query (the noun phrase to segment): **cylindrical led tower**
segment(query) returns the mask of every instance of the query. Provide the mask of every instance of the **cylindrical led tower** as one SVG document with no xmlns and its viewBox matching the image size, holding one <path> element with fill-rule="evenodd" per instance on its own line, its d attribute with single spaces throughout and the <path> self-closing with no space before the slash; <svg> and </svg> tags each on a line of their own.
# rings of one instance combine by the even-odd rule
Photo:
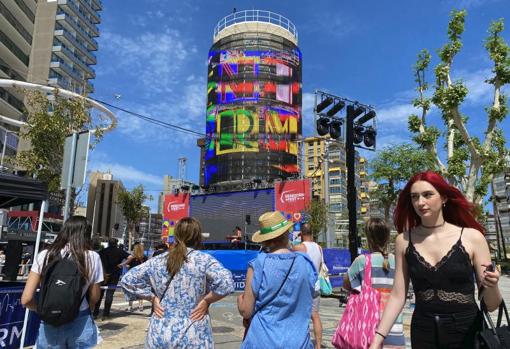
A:
<svg viewBox="0 0 510 349">
<path fill-rule="evenodd" d="M 208 67 L 207 106 L 204 181 L 206 185 L 225 185 L 250 181 L 260 182 L 280 178 L 284 179 L 298 173 L 298 140 L 301 135 L 301 107 L 302 99 L 301 84 L 302 78 L 301 53 L 297 45 L 298 35 L 294 24 L 284 17 L 268 11 L 254 10 L 247 10 L 234 13 L 222 19 L 217 25 L 214 32 L 214 41 L 209 53 Z"/>
</svg>

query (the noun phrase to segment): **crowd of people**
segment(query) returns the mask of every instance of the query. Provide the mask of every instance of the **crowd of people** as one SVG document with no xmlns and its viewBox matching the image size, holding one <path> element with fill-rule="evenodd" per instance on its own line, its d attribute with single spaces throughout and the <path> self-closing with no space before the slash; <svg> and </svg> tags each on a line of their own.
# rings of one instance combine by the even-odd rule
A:
<svg viewBox="0 0 510 349">
<path fill-rule="evenodd" d="M 368 333 L 365 348 L 405 348 L 402 314 L 411 281 L 416 304 L 411 323 L 411 343 L 413 348 L 473 348 L 476 334 L 481 326 L 480 310 L 475 299 L 475 287 L 489 311 L 497 309 L 503 300 L 498 285 L 500 271 L 492 267 L 488 245 L 483 235 L 485 228 L 475 219 L 475 210 L 458 189 L 447 183 L 439 174 L 429 171 L 414 175 L 401 192 L 394 213 L 394 225 L 398 233 L 395 243 L 395 251 L 390 251 L 390 228 L 384 220 L 370 217 L 365 226 L 368 253 L 357 256 L 345 275 L 343 287 L 355 294 L 360 293 L 367 284 L 377 291 L 380 302 L 377 326 Z M 115 239 L 109 240 L 109 246 L 98 253 L 91 249 L 90 225 L 84 217 L 75 216 L 69 219 L 53 244 L 36 256 L 22 296 L 23 306 L 41 313 L 42 320 L 37 341 L 37 348 L 90 348 L 97 344 L 97 329 L 93 318 L 99 315 L 99 305 L 106 292 L 103 318 L 109 317 L 114 293 L 118 285 L 122 288 L 131 308 L 134 301 L 150 303 L 152 310 L 145 343 L 146 348 L 214 348 L 209 308 L 211 304 L 234 292 L 232 273 L 210 255 L 199 250 L 202 239 L 202 227 L 198 220 L 189 217 L 179 220 L 174 229 L 175 241 L 169 250 L 165 244 L 159 246 L 148 261 L 140 244 L 130 254 L 119 248 Z M 246 328 L 241 348 L 294 348 L 319 349 L 323 343 L 322 324 L 319 314 L 320 298 L 318 272 L 324 262 L 322 247 L 314 241 L 310 224 L 301 225 L 300 244 L 291 244 L 288 239 L 294 224 L 276 211 L 263 214 L 259 219 L 260 228 L 252 237 L 252 241 L 261 244 L 261 252 L 248 266 L 244 291 L 237 296 L 237 307 Z M 62 325 L 45 313 L 56 301 L 50 295 L 60 282 L 73 284 L 73 278 L 55 277 L 66 260 L 71 260 L 76 267 L 79 282 L 78 303 L 67 306 L 75 316 Z M 121 279 L 121 269 L 129 265 L 129 270 Z M 36 303 L 35 292 L 41 286 L 41 295 Z M 313 327 L 313 341 L 310 333 L 310 319 Z"/>
</svg>

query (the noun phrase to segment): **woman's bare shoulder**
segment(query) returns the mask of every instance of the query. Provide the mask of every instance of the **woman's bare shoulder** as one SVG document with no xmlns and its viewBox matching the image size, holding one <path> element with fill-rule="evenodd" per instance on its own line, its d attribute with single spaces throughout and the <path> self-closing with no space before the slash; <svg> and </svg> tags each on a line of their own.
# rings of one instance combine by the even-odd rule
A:
<svg viewBox="0 0 510 349">
<path fill-rule="evenodd" d="M 466 228 L 468 227 L 464 228 L 463 227 L 462 239 L 476 246 L 477 245 L 481 243 L 485 243 L 486 241 L 485 237 L 482 232 L 476 229 L 472 228 Z"/>
</svg>

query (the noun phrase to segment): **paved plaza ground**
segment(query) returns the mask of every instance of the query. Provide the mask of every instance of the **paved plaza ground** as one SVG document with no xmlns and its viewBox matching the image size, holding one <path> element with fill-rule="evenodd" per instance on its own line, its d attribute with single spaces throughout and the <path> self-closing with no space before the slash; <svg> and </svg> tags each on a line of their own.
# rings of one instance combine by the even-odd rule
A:
<svg viewBox="0 0 510 349">
<path fill-rule="evenodd" d="M 148 324 L 148 315 L 150 311 L 150 304 L 145 302 L 144 312 L 137 311 L 130 313 L 125 311 L 127 304 L 124 300 L 122 292 L 117 291 L 112 310 L 112 319 L 97 322 L 103 341 L 97 348 L 104 349 L 124 348 L 134 349 L 142 348 L 146 334 L 145 330 Z M 210 311 L 216 348 L 227 349 L 239 348 L 241 343 L 244 330 L 241 319 L 237 311 L 236 300 L 237 292 L 210 306 Z M 332 348 L 330 341 L 339 320 L 345 307 L 339 307 L 339 301 L 331 298 L 322 298 L 320 312 L 324 328 L 323 335 L 323 342 L 324 348 Z M 502 276 L 500 285 L 505 301 L 510 304 L 510 276 Z M 412 309 L 408 302 L 404 311 L 404 329 L 409 340 L 409 324 L 411 319 Z"/>
</svg>

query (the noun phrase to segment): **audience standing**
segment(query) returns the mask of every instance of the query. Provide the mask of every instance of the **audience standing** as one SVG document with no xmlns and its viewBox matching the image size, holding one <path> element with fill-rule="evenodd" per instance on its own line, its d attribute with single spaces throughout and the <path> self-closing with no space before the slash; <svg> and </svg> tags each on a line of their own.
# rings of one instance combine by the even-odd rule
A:
<svg viewBox="0 0 510 349">
<path fill-rule="evenodd" d="M 259 217 L 260 230 L 253 235 L 252 240 L 261 243 L 266 253 L 259 254 L 257 258 L 249 263 L 246 278 L 246 286 L 243 294 L 238 296 L 238 308 L 242 317 L 251 321 L 241 348 L 260 349 L 273 348 L 271 349 L 298 348 L 309 349 L 313 348 L 309 332 L 309 324 L 312 311 L 312 300 L 315 290 L 317 275 L 312 262 L 306 254 L 289 250 L 289 230 L 293 227 L 293 223 L 286 220 L 279 211 L 265 213 Z"/>
<path fill-rule="evenodd" d="M 323 254 L 321 246 L 314 242 L 310 224 L 306 223 L 301 226 L 301 235 L 302 243 L 298 244 L 293 247 L 294 250 L 306 253 L 312 261 L 317 273 L 319 273 L 321 265 L 323 262 Z M 315 348 L 320 349 L 322 341 L 322 324 L 319 313 L 320 301 L 320 293 L 316 294 L 312 301 L 312 313 L 311 315 L 313 328 L 315 339 Z"/>
<path fill-rule="evenodd" d="M 394 282 L 395 270 L 395 258 L 394 254 L 388 252 L 390 237 L 390 230 L 385 221 L 379 218 L 370 218 L 365 225 L 365 235 L 367 239 L 371 263 L 371 283 L 372 287 L 380 292 L 381 296 L 381 301 L 380 308 L 382 313 L 387 303 Z M 353 262 L 344 278 L 344 282 L 343 287 L 352 292 L 359 292 L 364 282 L 366 259 L 365 255 L 359 255 Z M 403 331 L 403 321 L 402 314 L 399 314 L 391 329 L 386 336 L 383 343 L 383 348 L 405 348 L 405 339 Z"/>
<path fill-rule="evenodd" d="M 144 253 L 144 248 L 143 244 L 139 243 L 135 244 L 132 255 L 127 258 L 123 263 L 121 263 L 122 266 L 127 265 L 129 269 L 131 269 L 147 261 L 147 259 Z M 143 299 L 138 299 L 138 307 L 139 311 L 143 311 Z M 129 304 L 128 311 L 131 312 L 133 311 L 133 300 L 128 300 Z"/>
<path fill-rule="evenodd" d="M 37 307 L 35 296 L 36 291 L 40 283 L 54 268 L 57 262 L 65 258 L 71 259 L 76 265 L 79 271 L 81 282 L 83 286 L 81 299 L 78 316 L 70 322 L 57 326 L 41 321 L 36 344 L 38 348 L 92 348 L 96 346 L 98 337 L 97 328 L 91 315 L 91 310 L 99 299 L 100 291 L 100 284 L 103 280 L 103 272 L 99 255 L 91 249 L 91 227 L 84 216 L 73 216 L 66 221 L 61 231 L 52 245 L 39 253 L 35 259 L 23 292 L 21 301 L 24 306 L 35 311 Z M 62 281 L 57 279 L 57 283 Z"/>
<path fill-rule="evenodd" d="M 152 301 L 154 313 L 151 318 L 145 344 L 147 348 L 214 348 L 212 330 L 208 310 L 210 304 L 219 300 L 235 290 L 231 273 L 226 269 L 213 257 L 195 249 L 200 246 L 202 235 L 202 229 L 199 221 L 193 218 L 183 218 L 175 225 L 175 247 L 170 251 L 153 258 L 146 262 L 130 270 L 121 280 L 121 285 L 130 299 L 144 299 Z"/>
<path fill-rule="evenodd" d="M 101 303 L 103 297 L 106 293 L 102 318 L 103 320 L 109 317 L 115 291 L 122 272 L 122 262 L 129 257 L 129 254 L 125 251 L 117 246 L 118 242 L 114 237 L 108 241 L 108 247 L 103 249 L 99 252 L 104 270 L 104 281 L 103 285 L 107 287 L 107 290 L 102 289 L 99 301 L 96 305 L 93 313 L 94 317 L 98 317 Z"/>
</svg>

